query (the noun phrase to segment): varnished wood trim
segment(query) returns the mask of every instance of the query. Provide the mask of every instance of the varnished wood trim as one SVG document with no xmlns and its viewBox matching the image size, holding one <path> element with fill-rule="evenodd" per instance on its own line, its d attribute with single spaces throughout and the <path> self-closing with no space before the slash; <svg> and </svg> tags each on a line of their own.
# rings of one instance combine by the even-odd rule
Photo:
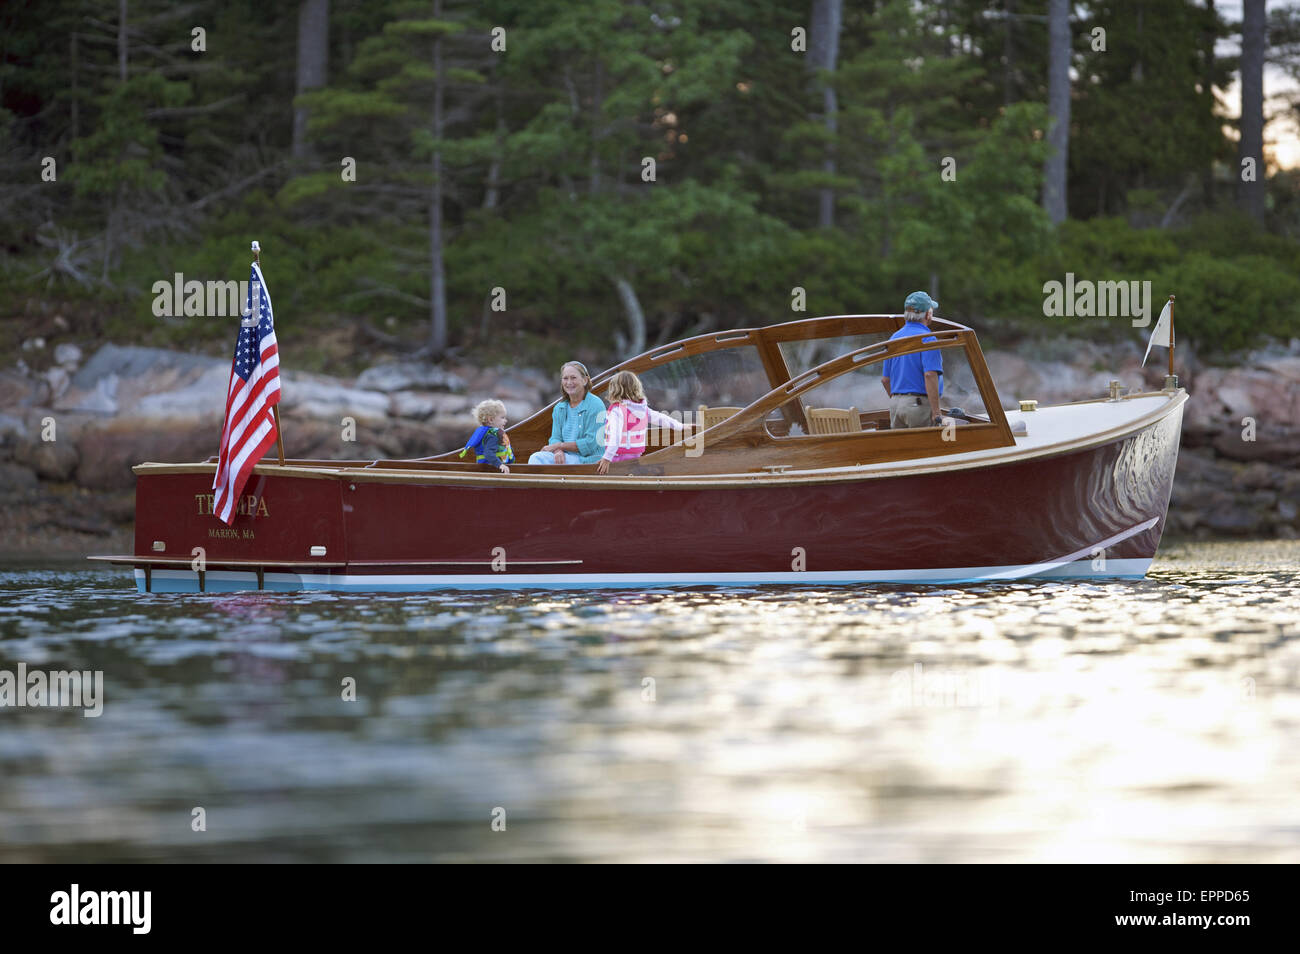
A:
<svg viewBox="0 0 1300 954">
<path fill-rule="evenodd" d="M 836 378 L 887 358 L 925 351 L 964 347 L 973 334 L 968 331 L 944 330 L 923 337 L 934 337 L 936 341 L 924 341 L 920 335 L 880 342 L 847 352 L 806 371 L 798 377 L 771 391 L 748 406 L 738 414 L 703 431 L 699 438 L 705 445 L 726 448 L 728 439 L 748 429 L 788 402 L 797 401 L 799 396 Z M 1007 425 L 1004 435 L 1008 444 L 1015 442 Z M 881 432 L 876 439 L 887 439 L 893 431 Z"/>
<path fill-rule="evenodd" d="M 1143 430 L 1173 412 L 1187 400 L 1186 392 L 1182 388 L 1173 394 L 1153 392 L 1145 396 L 1168 396 L 1169 403 L 1127 424 L 1081 438 L 1033 448 L 1005 447 L 1005 454 L 992 454 L 973 460 L 954 461 L 942 456 L 892 462 L 892 466 L 866 471 L 852 465 L 818 469 L 815 474 L 799 471 L 783 475 L 732 473 L 713 476 L 647 477 L 620 475 L 614 470 L 633 462 L 612 465 L 610 476 L 597 476 L 591 464 L 584 474 L 553 474 L 554 468 L 546 468 L 546 476 L 475 474 L 455 474 L 434 470 L 343 470 L 309 473 L 306 469 L 270 464 L 256 466 L 255 472 L 269 476 L 320 476 L 349 482 L 427 484 L 457 486 L 489 486 L 504 489 L 569 487 L 610 489 L 614 482 L 619 489 L 658 491 L 677 488 L 699 489 L 772 485 L 793 482 L 813 484 L 867 481 L 903 475 L 985 468 L 1035 458 L 1052 457 L 1105 444 Z M 169 473 L 213 474 L 213 464 L 141 464 L 136 469 L 140 474 Z M 934 428 L 917 428 L 917 432 L 939 430 Z M 959 430 L 970 430 L 977 425 L 970 425 Z"/>
<path fill-rule="evenodd" d="M 676 360 L 710 352 L 751 345 L 757 349 L 769 379 L 769 391 L 782 387 L 790 380 L 790 372 L 779 347 L 779 343 L 869 334 L 892 333 L 902 327 L 904 320 L 902 314 L 871 314 L 867 315 L 840 315 L 801 319 L 758 328 L 748 328 L 725 332 L 712 332 L 668 343 L 626 360 L 593 376 L 590 390 L 599 396 L 604 393 L 612 376 L 623 369 L 638 373 L 654 367 L 661 367 L 667 357 Z M 512 444 L 522 449 L 545 444 L 551 433 L 551 416 L 557 401 L 553 401 L 527 419 L 507 429 Z M 947 319 L 936 318 L 932 320 L 931 332 L 971 332 L 970 328 Z M 808 430 L 801 406 L 782 407 L 782 416 Z M 424 459 L 449 463 L 455 460 L 461 447 Z"/>
<path fill-rule="evenodd" d="M 339 473 L 338 465 L 332 462 L 296 465 L 288 461 L 283 465 L 272 463 L 260 463 L 254 466 L 252 473 L 302 477 L 312 479 L 331 479 Z M 146 462 L 132 466 L 134 474 L 203 473 L 215 474 L 217 464 L 202 463 L 176 464 L 152 462 Z M 357 474 L 366 473 L 363 469 L 357 468 L 346 471 Z"/>
<path fill-rule="evenodd" d="M 757 336 L 758 340 L 758 351 L 769 380 L 769 390 L 780 387 L 792 377 L 784 355 L 780 350 L 778 341 L 761 331 Z M 782 415 L 788 425 L 798 424 L 806 430 L 807 424 L 802 412 L 802 406 L 782 407 Z"/>
<path fill-rule="evenodd" d="M 1148 396 L 1166 395 L 1170 402 L 1124 425 L 1076 439 L 1030 449 L 1001 445 L 986 450 L 1005 450 L 972 460 L 956 461 L 944 456 L 892 462 L 890 466 L 865 471 L 853 465 L 792 472 L 783 475 L 734 473 L 709 476 L 658 477 L 618 475 L 613 468 L 627 467 L 630 462 L 613 465 L 610 476 L 599 476 L 589 470 L 586 474 L 556 475 L 536 476 L 496 475 L 485 472 L 474 476 L 434 471 L 372 469 L 360 472 L 353 470 L 328 471 L 323 475 L 349 482 L 424 484 L 446 486 L 496 487 L 502 490 L 532 488 L 618 489 L 652 491 L 683 489 L 733 488 L 791 483 L 814 484 L 863 482 L 905 475 L 986 468 L 1029 459 L 1051 457 L 1099 446 L 1144 430 L 1175 411 L 1188 399 L 1182 388 L 1173 394 L 1154 392 Z M 160 471 L 144 470 L 145 476 L 154 472 L 212 474 L 213 465 L 192 464 L 184 465 L 138 465 L 142 468 L 160 467 Z M 270 464 L 254 468 L 259 474 L 291 476 L 304 475 L 306 470 Z M 127 561 L 144 562 L 144 558 L 135 557 Z"/>
<path fill-rule="evenodd" d="M 1004 444 L 1015 445 L 1014 436 L 1001 406 L 1000 397 L 990 374 L 976 336 L 972 333 L 965 336 L 967 362 L 974 376 L 990 423 L 997 426 L 1004 439 Z"/>
</svg>

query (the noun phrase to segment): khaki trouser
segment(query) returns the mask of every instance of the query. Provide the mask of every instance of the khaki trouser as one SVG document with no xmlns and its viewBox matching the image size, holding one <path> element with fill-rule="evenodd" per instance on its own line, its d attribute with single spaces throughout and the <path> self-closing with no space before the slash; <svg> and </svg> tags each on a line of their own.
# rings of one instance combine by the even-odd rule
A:
<svg viewBox="0 0 1300 954">
<path fill-rule="evenodd" d="M 933 419 L 928 398 L 924 396 L 908 395 L 892 395 L 890 399 L 890 425 L 892 429 L 923 427 L 931 425 Z"/>
</svg>

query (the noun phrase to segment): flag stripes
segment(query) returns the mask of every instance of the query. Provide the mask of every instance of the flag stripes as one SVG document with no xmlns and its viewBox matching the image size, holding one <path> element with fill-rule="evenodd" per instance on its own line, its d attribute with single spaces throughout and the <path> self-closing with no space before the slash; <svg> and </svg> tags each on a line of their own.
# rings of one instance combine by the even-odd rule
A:
<svg viewBox="0 0 1300 954">
<path fill-rule="evenodd" d="M 248 295 L 233 359 L 217 467 L 213 482 L 215 515 L 228 525 L 233 522 L 236 503 L 253 468 L 274 443 L 276 436 L 272 409 L 280 400 L 279 362 L 270 297 L 259 266 L 254 263 L 251 267 Z"/>
</svg>

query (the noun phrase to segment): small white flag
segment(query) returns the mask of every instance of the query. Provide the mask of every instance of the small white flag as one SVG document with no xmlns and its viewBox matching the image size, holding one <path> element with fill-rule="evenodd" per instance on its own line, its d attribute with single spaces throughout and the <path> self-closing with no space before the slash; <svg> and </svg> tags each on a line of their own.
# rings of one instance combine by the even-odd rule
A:
<svg viewBox="0 0 1300 954">
<path fill-rule="evenodd" d="M 1172 325 L 1171 304 L 1167 300 L 1149 340 L 1142 364 L 1145 367 L 1152 345 L 1159 345 L 1167 348 L 1172 346 Z"/>
</svg>

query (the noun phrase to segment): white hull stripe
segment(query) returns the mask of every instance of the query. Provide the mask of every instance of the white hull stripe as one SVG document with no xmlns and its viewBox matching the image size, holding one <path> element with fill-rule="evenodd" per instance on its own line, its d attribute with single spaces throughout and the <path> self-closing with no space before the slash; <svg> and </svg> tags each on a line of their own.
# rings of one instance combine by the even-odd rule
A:
<svg viewBox="0 0 1300 954">
<path fill-rule="evenodd" d="M 1152 518 L 1069 555 L 1049 561 L 1024 565 L 872 571 L 859 570 L 714 573 L 531 573 L 449 574 L 264 573 L 263 588 L 269 590 L 412 591 L 435 589 L 598 588 L 779 584 L 926 583 L 959 583 L 1005 581 L 1030 578 L 1141 578 L 1145 575 L 1152 559 L 1104 559 L 1104 550 L 1156 525 L 1159 518 Z M 150 583 L 155 592 L 198 592 L 198 575 L 195 571 L 155 569 Z M 255 589 L 257 576 L 251 571 L 215 570 L 206 572 L 205 589 L 212 592 Z M 135 569 L 138 591 L 145 592 L 145 570 Z"/>
<path fill-rule="evenodd" d="M 1151 518 L 1144 522 L 1066 556 L 1050 561 L 1012 569 L 1003 574 L 987 577 L 987 579 L 1015 579 L 1042 575 L 1062 566 L 1082 560 L 1091 561 L 1098 552 L 1104 559 L 1104 550 L 1154 526 L 1158 523 L 1159 518 Z M 1104 563 L 1117 562 L 1103 560 Z"/>
<path fill-rule="evenodd" d="M 1057 579 L 1136 579 L 1145 576 L 1151 562 L 1150 558 L 1105 560 L 1104 569 L 1095 568 L 1091 559 L 1068 563 L 876 571 L 863 570 L 711 573 L 571 573 L 409 574 L 297 574 L 266 571 L 263 588 L 272 591 L 320 590 L 365 592 L 386 591 L 418 591 L 438 589 L 512 589 L 641 588 L 659 586 L 744 586 L 766 584 L 800 585 L 874 583 L 942 584 L 991 582 L 1030 578 Z M 204 578 L 207 592 L 243 591 L 257 588 L 256 573 L 244 571 L 208 570 Z M 153 592 L 198 592 L 197 572 L 186 570 L 154 569 L 151 581 Z M 138 591 L 144 592 L 144 569 L 135 570 Z"/>
</svg>

